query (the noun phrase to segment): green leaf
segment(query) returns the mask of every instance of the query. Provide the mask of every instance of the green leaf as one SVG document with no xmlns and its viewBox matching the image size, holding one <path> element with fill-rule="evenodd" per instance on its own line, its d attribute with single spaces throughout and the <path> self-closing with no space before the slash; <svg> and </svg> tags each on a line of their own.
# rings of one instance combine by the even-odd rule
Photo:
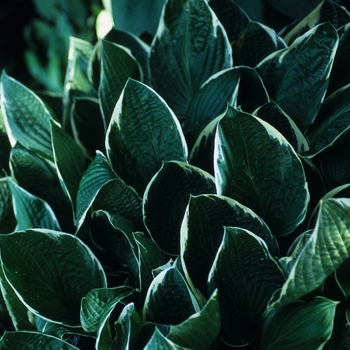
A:
<svg viewBox="0 0 350 350">
<path fill-rule="evenodd" d="M 147 184 L 162 165 L 162 161 L 177 160 L 185 162 L 187 157 L 187 146 L 179 123 L 175 115 L 169 108 L 162 98 L 151 89 L 142 83 L 129 79 L 114 110 L 111 122 L 108 128 L 106 139 L 106 148 L 108 157 L 114 169 L 121 178 L 128 184 L 135 188 L 140 195 L 142 195 Z"/>
<path fill-rule="evenodd" d="M 167 338 L 180 346 L 196 349 L 211 349 L 212 344 L 214 343 L 220 332 L 220 313 L 217 289 L 212 295 L 202 310 L 194 314 L 182 323 L 178 325 L 171 325 Z"/>
<path fill-rule="evenodd" d="M 349 128 L 350 106 L 349 107 L 350 89 L 350 85 L 346 85 L 335 92 L 326 99 L 323 104 L 321 109 L 316 118 L 315 121 L 306 134 L 310 143 L 310 150 L 309 154 L 315 155 L 331 145 L 341 136 L 343 132 Z"/>
<path fill-rule="evenodd" d="M 240 34 L 237 40 L 232 43 L 232 48 L 235 65 L 243 65 L 253 67 L 257 65 L 260 61 L 270 54 L 278 50 L 287 48 L 287 46 L 283 39 L 277 35 L 274 30 L 267 26 L 255 21 L 250 21 L 245 28 Z"/>
<path fill-rule="evenodd" d="M 309 145 L 308 141 L 291 118 L 273 101 L 270 101 L 259 108 L 254 112 L 254 116 L 255 115 L 268 123 L 278 130 L 287 140 L 293 147 L 295 151 L 299 154 L 309 151 Z"/>
<path fill-rule="evenodd" d="M 191 196 L 182 225 L 181 232 L 181 256 L 187 280 L 193 290 L 198 289 L 205 295 L 207 291 L 207 279 L 211 268 L 224 234 L 224 226 L 233 226 L 247 229 L 254 233 L 264 240 L 273 256 L 278 255 L 278 247 L 276 239 L 266 225 L 264 221 L 251 210 L 238 202 L 230 198 L 216 195 L 201 195 L 197 196 Z"/>
<path fill-rule="evenodd" d="M 264 241 L 259 237 L 245 229 L 232 227 L 225 227 L 222 243 L 218 251 L 208 278 L 208 290 L 210 294 L 217 288 L 219 293 L 220 305 L 221 328 L 220 335 L 223 341 L 231 346 L 243 346 L 251 343 L 258 334 L 264 311 L 272 294 L 283 285 L 284 277 L 279 266 L 270 254 Z"/>
<path fill-rule="evenodd" d="M 151 1 L 143 0 L 108 0 L 109 3 L 110 1 L 114 24 L 118 28 L 127 31 L 139 36 L 145 32 L 152 35 L 156 32 L 157 27 L 161 13 L 165 0 L 155 0 Z"/>
<path fill-rule="evenodd" d="M 301 350 L 318 349 L 322 349 L 332 335 L 335 311 L 338 302 L 321 297 L 317 297 L 309 302 L 294 302 L 281 308 L 275 309 L 269 309 L 264 316 L 264 323 L 262 333 L 262 337 L 259 350 L 283 350 L 296 349 Z"/>
<path fill-rule="evenodd" d="M 11 150 L 11 146 L 7 132 L 4 119 L 4 116 L 1 110 L 1 102 L 0 104 L 0 142 L 1 146 L 0 153 L 0 169 L 2 172 L 5 171 L 9 171 L 9 167 L 8 163 L 9 155 Z"/>
<path fill-rule="evenodd" d="M 350 321 L 350 290 L 350 284 L 348 278 L 350 270 L 350 258 L 347 258 L 339 267 L 335 272 L 335 276 L 337 283 L 341 289 L 343 293 L 346 300 L 346 320 L 349 325 Z"/>
<path fill-rule="evenodd" d="M 25 147 L 45 158 L 53 160 L 53 154 L 51 142 L 50 122 L 51 118 L 50 114 L 42 101 L 33 92 L 23 85 L 3 72 L 1 76 L 1 109 L 3 114 L 8 136 L 12 147 L 18 141 Z"/>
<path fill-rule="evenodd" d="M 273 53 L 260 62 L 256 68 L 263 80 L 266 88 L 270 96 L 294 121 L 303 133 L 305 132 L 313 122 L 321 106 L 328 86 L 330 73 L 338 44 L 338 36 L 337 32 L 331 24 L 327 22 L 312 29 L 296 40 L 287 48 Z"/>
<path fill-rule="evenodd" d="M 219 123 L 215 144 L 215 172 L 217 189 L 218 193 L 233 198 L 251 209 L 264 220 L 276 236 L 285 235 L 292 231 L 304 220 L 309 199 L 309 192 L 302 163 L 292 147 L 283 136 L 269 124 L 258 118 L 229 106 L 225 116 Z"/>
<path fill-rule="evenodd" d="M 148 290 L 143 310 L 143 319 L 154 323 L 176 325 L 180 324 L 193 314 L 195 313 L 195 308 L 193 304 L 193 298 L 189 289 L 183 277 L 175 267 L 170 267 L 157 275 L 152 282 Z"/>
<path fill-rule="evenodd" d="M 135 309 L 134 303 L 130 303 L 124 307 L 117 321 L 114 325 L 116 332 L 116 336 L 111 349 L 115 350 L 135 349 L 137 339 L 141 329 L 142 321 L 139 315 Z"/>
<path fill-rule="evenodd" d="M 35 227 L 44 228 L 55 230 L 60 230 L 60 226 L 54 213 L 49 205 L 45 201 L 38 197 L 31 194 L 22 188 L 18 185 L 10 178 L 8 178 L 9 187 L 12 193 L 12 199 L 14 208 L 14 212 L 16 217 L 17 222 L 16 231 L 23 230 Z"/>
<path fill-rule="evenodd" d="M 313 233 L 298 258 L 285 284 L 280 292 L 272 302 L 272 307 L 285 305 L 297 300 L 320 286 L 328 276 L 332 274 L 346 259 L 350 257 L 350 234 L 349 230 L 350 224 L 350 199 L 344 198 L 335 199 L 330 197 L 329 199 L 320 201 L 320 207 L 316 223 Z"/>
<path fill-rule="evenodd" d="M 36 154 L 26 149 L 17 142 L 16 145 L 12 148 L 10 156 L 10 163 L 12 176 L 16 179 L 18 185 L 31 194 L 44 200 L 52 209 L 63 231 L 70 232 L 73 230 L 73 224 L 71 206 L 69 200 L 63 191 L 58 178 L 55 166 L 51 163 L 40 157 Z"/>
<path fill-rule="evenodd" d="M 2 232 L 2 224 L 3 222 L 12 211 L 13 206 L 12 203 L 12 196 L 11 191 L 8 184 L 7 178 L 3 177 L 4 178 L 0 178 L 0 224 L 1 230 Z"/>
<path fill-rule="evenodd" d="M 232 66 L 231 48 L 226 34 L 221 24 L 206 2 L 202 0 L 168 0 L 164 8 L 161 20 L 151 46 L 150 65 L 152 84 L 157 92 L 165 99 L 176 115 L 185 117 L 191 101 L 202 85 L 207 80 L 215 73 Z"/>
<path fill-rule="evenodd" d="M 141 67 L 129 49 L 125 47 L 105 40 L 101 40 L 101 72 L 99 89 L 98 91 L 102 110 L 106 124 L 108 125 L 112 115 L 115 106 L 129 77 L 138 80 L 143 80 L 143 75 Z"/>
<path fill-rule="evenodd" d="M 138 249 L 139 266 L 140 280 L 140 286 L 143 296 L 145 296 L 150 285 L 153 279 L 152 271 L 160 266 L 165 265 L 169 260 L 169 259 L 150 238 L 146 236 L 140 232 L 134 232 L 133 235 L 137 245 Z"/>
<path fill-rule="evenodd" d="M 143 200 L 143 211 L 144 223 L 152 238 L 161 249 L 168 254 L 179 254 L 180 248 L 180 230 L 182 221 L 190 195 L 196 195 L 204 193 L 215 193 L 215 185 L 214 178 L 209 174 L 199 168 L 193 166 L 182 162 L 164 162 L 160 170 L 152 179 L 146 189 Z"/>
<path fill-rule="evenodd" d="M 165 337 L 160 331 L 157 327 L 156 327 L 153 334 L 151 338 L 144 348 L 144 350 L 152 350 L 156 349 L 169 350 L 190 350 L 189 348 L 185 348 L 178 345 L 174 343 Z"/>
<path fill-rule="evenodd" d="M 10 332 L 6 331 L 0 340 L 0 348 L 3 350 L 24 349 L 33 350 L 41 349 L 62 350 L 78 350 L 78 348 L 58 338 L 52 336 L 37 332 L 24 331 L 18 332 Z"/>
<path fill-rule="evenodd" d="M 133 294 L 134 290 L 130 287 L 126 286 L 119 286 L 121 287 L 107 288 L 99 288 L 91 290 L 82 298 L 81 303 L 81 309 L 80 316 L 81 324 L 84 330 L 91 333 L 96 333 L 101 325 L 104 321 L 110 314 L 114 308 L 116 304 L 125 298 Z"/>
<path fill-rule="evenodd" d="M 221 71 L 215 74 L 206 81 L 196 93 L 189 106 L 188 113 L 188 121 L 184 127 L 187 132 L 191 132 L 191 136 L 195 141 L 200 133 L 205 127 L 210 122 L 225 111 L 227 103 L 234 104 L 236 103 L 239 82 L 241 74 L 240 70 L 235 67 Z"/>
<path fill-rule="evenodd" d="M 76 208 L 76 199 L 80 181 L 86 168 L 85 159 L 80 148 L 68 133 L 54 123 L 51 124 L 52 140 L 52 144 L 54 155 L 54 157 L 57 173 L 62 187 L 67 196 L 70 200 L 74 209 Z"/>
<path fill-rule="evenodd" d="M 1 255 L 2 267 L 6 278 L 21 300 L 33 313 L 51 321 L 71 326 L 79 326 L 80 299 L 92 288 L 106 286 L 106 278 L 101 265 L 86 245 L 76 237 L 69 234 L 51 230 L 33 229 L 24 231 L 19 231 L 9 235 L 0 236 Z"/>
</svg>

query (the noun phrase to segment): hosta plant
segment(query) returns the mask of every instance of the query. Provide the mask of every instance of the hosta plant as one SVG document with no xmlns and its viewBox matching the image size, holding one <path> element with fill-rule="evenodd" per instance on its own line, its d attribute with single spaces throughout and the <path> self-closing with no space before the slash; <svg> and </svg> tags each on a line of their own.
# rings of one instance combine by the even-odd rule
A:
<svg viewBox="0 0 350 350">
<path fill-rule="evenodd" d="M 306 17 L 289 25 L 279 34 L 266 24 L 254 21 L 232 0 L 169 0 L 164 1 L 140 1 L 132 25 L 118 21 L 125 2 L 113 2 L 110 11 L 117 25 L 95 44 L 71 37 L 63 95 L 55 101 L 31 90 L 3 71 L 1 75 L 1 166 L 4 172 L 0 181 L 0 278 L 6 324 L 0 343 L 1 349 L 204 349 L 225 349 L 232 347 L 263 350 L 306 349 L 350 349 L 350 207 L 349 186 L 350 72 L 343 63 L 349 55 L 350 15 L 347 9 L 331 1 L 323 1 Z M 139 38 L 147 30 L 152 39 L 148 44 Z M 157 15 L 146 21 L 149 11 Z"/>
</svg>

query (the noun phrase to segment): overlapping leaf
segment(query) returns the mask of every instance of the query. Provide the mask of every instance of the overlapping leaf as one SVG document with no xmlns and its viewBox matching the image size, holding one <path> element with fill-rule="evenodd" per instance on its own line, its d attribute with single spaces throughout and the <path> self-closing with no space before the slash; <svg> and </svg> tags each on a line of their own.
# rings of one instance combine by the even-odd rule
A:
<svg viewBox="0 0 350 350">
<path fill-rule="evenodd" d="M 294 230 L 304 219 L 309 199 L 308 188 L 302 163 L 292 147 L 282 135 L 270 125 L 260 119 L 229 106 L 225 116 L 219 123 L 215 144 L 215 172 L 217 189 L 218 193 L 235 199 L 252 210 L 264 220 L 276 236 L 282 236 Z"/>
<path fill-rule="evenodd" d="M 259 333 L 259 329 L 264 311 L 271 296 L 277 289 L 281 287 L 284 281 L 284 276 L 279 266 L 269 253 L 265 242 L 259 237 L 244 229 L 231 227 L 225 227 L 225 230 L 222 243 L 219 249 L 209 275 L 208 284 L 208 291 L 213 292 L 217 287 L 219 296 L 220 304 L 221 327 L 220 336 L 225 342 L 232 346 L 243 346 L 252 342 Z"/>
<path fill-rule="evenodd" d="M 232 64 L 231 49 L 227 36 L 222 26 L 206 2 L 202 0 L 171 0 L 166 2 L 158 29 L 151 46 L 150 64 L 152 84 L 158 93 L 165 99 L 177 116 L 186 116 L 188 108 L 193 97 L 207 79 L 214 74 L 226 68 L 230 68 Z"/>
<path fill-rule="evenodd" d="M 108 157 L 116 173 L 129 185 L 133 186 L 141 196 L 146 186 L 156 172 L 160 169 L 162 161 L 177 160 L 185 162 L 187 157 L 187 148 L 181 127 L 176 117 L 161 97 L 150 88 L 142 83 L 129 79 L 125 87 L 113 113 L 112 119 L 107 132 L 106 141 L 106 148 Z"/>
<path fill-rule="evenodd" d="M 85 244 L 73 235 L 46 229 L 30 229 L 23 231 L 19 231 L 9 235 L 0 236 L 1 256 L 2 267 L 6 278 L 21 300 L 32 312 L 52 321 L 70 326 L 79 326 L 80 300 L 91 289 L 106 286 L 106 278 L 100 263 Z"/>
</svg>

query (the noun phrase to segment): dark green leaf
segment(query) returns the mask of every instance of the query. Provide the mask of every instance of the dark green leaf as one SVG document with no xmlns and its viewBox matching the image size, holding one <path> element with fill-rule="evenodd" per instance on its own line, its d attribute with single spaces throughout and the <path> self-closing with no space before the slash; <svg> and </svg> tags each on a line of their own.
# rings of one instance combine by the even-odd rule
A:
<svg viewBox="0 0 350 350">
<path fill-rule="evenodd" d="M 209 275 L 208 284 L 208 290 L 211 294 L 217 287 L 219 293 L 220 305 L 221 326 L 220 337 L 228 344 L 232 346 L 243 346 L 252 342 L 258 334 L 264 311 L 266 310 L 267 304 L 272 294 L 283 285 L 284 277 L 282 272 L 279 266 L 270 254 L 264 241 L 259 237 L 247 230 L 239 228 L 229 227 L 225 227 L 223 240 L 216 257 Z"/>
<path fill-rule="evenodd" d="M 350 285 L 348 277 L 350 272 L 350 258 L 347 258 L 339 267 L 336 271 L 335 274 L 336 280 L 343 293 L 346 300 L 346 307 L 347 305 L 346 314 L 346 320 L 349 325 L 350 323 Z"/>
<path fill-rule="evenodd" d="M 235 65 L 244 65 L 252 67 L 256 66 L 260 61 L 270 54 L 276 51 L 287 47 L 283 39 L 278 36 L 274 30 L 258 22 L 250 21 L 245 28 L 240 34 L 237 40 L 232 43 L 232 48 Z"/>
<path fill-rule="evenodd" d="M 182 221 L 190 195 L 196 195 L 204 193 L 215 193 L 215 182 L 212 176 L 201 169 L 182 162 L 164 162 L 161 169 L 153 178 L 149 184 L 145 192 L 143 202 L 143 209 L 144 223 L 152 238 L 163 251 L 169 254 L 179 254 L 180 248 L 180 230 Z"/>
<path fill-rule="evenodd" d="M 31 229 L 33 230 L 19 231 L 9 235 L 0 235 L 1 255 L 2 266 L 6 278 L 26 306 L 35 314 L 55 322 L 77 327 L 80 323 L 79 316 L 81 298 L 92 288 L 102 287 L 106 286 L 106 279 L 101 265 L 86 245 L 76 237 L 69 234 L 51 230 Z"/>
<path fill-rule="evenodd" d="M 186 116 L 191 101 L 204 82 L 217 72 L 232 66 L 231 48 L 226 34 L 221 24 L 209 7 L 206 1 L 198 0 L 171 0 L 166 3 L 158 29 L 151 46 L 150 65 L 152 84 L 160 95 L 165 99 L 177 116 Z"/>
<path fill-rule="evenodd" d="M 206 294 L 207 283 L 208 275 L 223 237 L 224 231 L 224 226 L 230 226 L 241 227 L 249 230 L 264 239 L 273 257 L 278 254 L 278 247 L 276 239 L 261 218 L 258 217 L 253 211 L 230 198 L 216 195 L 201 195 L 199 196 L 191 196 L 181 230 L 181 256 L 185 269 L 186 277 L 191 286 L 200 290 L 202 294 Z"/>
<path fill-rule="evenodd" d="M 217 290 L 216 290 L 201 311 L 194 314 L 182 323 L 178 325 L 172 325 L 167 336 L 168 339 L 181 346 L 193 349 L 211 349 L 212 344 L 214 343 L 220 332 L 220 313 Z"/>
<path fill-rule="evenodd" d="M 321 202 L 315 228 L 311 236 L 294 265 L 290 274 L 281 291 L 272 302 L 272 306 L 282 306 L 297 300 L 320 286 L 328 276 L 332 274 L 346 259 L 350 257 L 350 235 L 349 231 L 350 223 L 350 199 L 343 198 L 339 199 L 330 198 Z"/>
<path fill-rule="evenodd" d="M 195 308 L 193 304 L 193 298 L 189 289 L 183 277 L 175 267 L 170 267 L 157 275 L 154 279 L 149 288 L 144 305 L 143 314 L 143 319 L 155 323 L 177 325 L 184 321 L 193 314 L 195 313 Z"/>
<path fill-rule="evenodd" d="M 337 302 L 321 297 L 317 297 L 309 302 L 295 302 L 278 309 L 269 309 L 264 316 L 264 323 L 261 342 L 259 350 L 283 350 L 296 349 L 300 350 L 319 349 L 323 349 L 324 345 L 328 341 L 332 334 L 335 311 Z"/>
<path fill-rule="evenodd" d="M 30 90 L 20 83 L 3 72 L 1 76 L 1 107 L 9 139 L 12 146 L 18 141 L 26 148 L 48 159 L 53 160 L 53 154 L 51 142 L 50 122 L 51 118 L 50 114 L 42 101 Z"/>
<path fill-rule="evenodd" d="M 133 294 L 134 290 L 130 287 L 126 286 L 119 286 L 121 287 L 109 288 L 100 288 L 91 290 L 82 298 L 81 303 L 81 309 L 80 316 L 81 324 L 84 330 L 91 333 L 97 333 L 100 327 L 110 315 L 116 304 L 125 298 Z"/>
<path fill-rule="evenodd" d="M 83 151 L 89 158 L 93 158 L 96 150 L 104 151 L 104 141 L 106 125 L 104 124 L 104 120 L 101 114 L 99 105 L 96 99 L 89 98 L 76 98 L 73 103 L 71 116 L 72 128 L 75 140 Z"/>
<path fill-rule="evenodd" d="M 12 210 L 12 198 L 11 191 L 8 184 L 7 178 L 3 177 L 4 178 L 0 178 L 0 226 L 2 229 L 2 223 L 11 212 Z M 6 233 L 4 232 L 0 229 L 1 233 Z"/>
<path fill-rule="evenodd" d="M 268 0 L 268 1 L 273 7 L 286 16 L 290 17 L 290 18 L 294 19 L 305 16 L 315 8 L 322 0 L 286 0 L 282 2 L 277 0 Z"/>
<path fill-rule="evenodd" d="M 24 349 L 29 350 L 45 349 L 56 350 L 78 350 L 78 348 L 58 338 L 52 336 L 37 332 L 24 331 L 18 332 L 7 332 L 7 330 L 0 340 L 0 348 L 3 350 Z"/>
<path fill-rule="evenodd" d="M 157 27 L 161 13 L 165 0 L 155 0 L 151 1 L 143 0 L 108 0 L 111 2 L 111 6 L 114 23 L 117 28 L 130 32 L 138 36 L 146 32 L 152 35 L 156 32 Z"/>
<path fill-rule="evenodd" d="M 56 168 L 59 179 L 62 187 L 67 196 L 70 200 L 74 209 L 76 208 L 77 193 L 78 191 L 80 181 L 86 168 L 85 159 L 80 148 L 69 134 L 60 127 L 54 123 L 51 123 L 52 143 Z"/>
<path fill-rule="evenodd" d="M 217 189 L 218 193 L 235 199 L 244 205 L 250 208 L 265 221 L 275 235 L 280 236 L 287 234 L 295 229 L 305 218 L 309 197 L 308 188 L 302 163 L 292 147 L 283 136 L 269 124 L 260 119 L 229 106 L 226 115 L 219 123 L 215 145 L 215 168 Z"/>
<path fill-rule="evenodd" d="M 35 227 L 44 228 L 55 230 L 60 230 L 60 226 L 54 213 L 49 205 L 45 201 L 40 198 L 33 195 L 28 192 L 15 183 L 11 178 L 8 178 L 9 187 L 12 193 L 12 198 L 14 209 L 15 214 L 17 222 L 16 231 L 23 230 Z"/>
<path fill-rule="evenodd" d="M 142 321 L 139 315 L 135 309 L 134 303 L 129 303 L 131 304 L 126 305 L 120 314 L 118 321 L 114 324 L 116 332 L 116 338 L 112 346 L 112 350 L 116 350 L 135 349 L 137 338 L 141 329 Z"/>
<path fill-rule="evenodd" d="M 9 169 L 8 161 L 11 148 L 11 147 L 5 124 L 4 116 L 1 110 L 1 104 L 0 106 L 0 142 L 1 146 L 0 153 L 0 170 L 1 172 L 6 171 L 10 170 Z"/>
<path fill-rule="evenodd" d="M 270 101 L 259 108 L 255 113 L 258 117 L 262 119 L 277 129 L 287 140 L 293 147 L 298 154 L 309 151 L 309 145 L 307 140 L 291 118 L 273 101 Z"/>
<path fill-rule="evenodd" d="M 113 168 L 126 183 L 132 186 L 142 195 L 147 184 L 162 165 L 162 161 L 177 160 L 182 161 L 186 161 L 187 155 L 187 148 L 183 134 L 179 123 L 174 114 L 169 108 L 162 98 L 151 89 L 142 83 L 129 79 L 126 85 L 113 113 L 112 119 L 107 132 L 106 141 L 106 148 L 108 156 L 112 164 Z"/>
<path fill-rule="evenodd" d="M 156 349 L 169 350 L 190 350 L 189 348 L 185 348 L 178 345 L 174 343 L 168 339 L 161 333 L 157 327 L 156 327 L 153 334 L 151 338 L 144 348 L 144 350 L 152 350 Z"/>
<path fill-rule="evenodd" d="M 350 122 L 350 106 L 349 102 L 350 94 L 350 85 L 346 85 L 335 92 L 325 100 L 320 111 L 315 120 L 315 121 L 306 134 L 310 142 L 310 150 L 308 154 L 315 155 L 334 143 L 337 138 L 339 138 L 342 133 L 349 128 Z"/>
<path fill-rule="evenodd" d="M 138 252 L 139 262 L 141 293 L 145 296 L 150 285 L 153 279 L 152 271 L 162 265 L 166 264 L 169 260 L 169 259 L 150 238 L 145 236 L 142 232 L 134 232 L 134 238 L 138 247 Z"/>
<path fill-rule="evenodd" d="M 273 53 L 260 62 L 256 68 L 263 81 L 270 96 L 294 121 L 303 133 L 306 131 L 312 123 L 316 116 L 321 106 L 329 83 L 329 76 L 338 44 L 338 36 L 337 32 L 331 24 L 327 22 L 312 29 L 296 40 L 287 48 Z"/>
<path fill-rule="evenodd" d="M 220 114 L 221 114 L 225 111 L 227 103 L 236 104 L 238 87 L 241 73 L 239 69 L 235 68 L 231 68 L 219 72 L 210 77 L 201 87 L 195 95 L 189 106 L 188 113 L 188 121 L 185 125 L 186 132 L 191 132 L 191 136 L 195 142 L 200 133 L 205 127 L 209 123 Z"/>
<path fill-rule="evenodd" d="M 115 106 L 129 77 L 133 78 L 137 80 L 142 80 L 142 70 L 139 64 L 133 56 L 128 48 L 122 46 L 105 40 L 101 40 L 101 73 L 99 89 L 99 93 L 101 108 L 106 124 L 108 125 L 112 115 Z"/>
<path fill-rule="evenodd" d="M 252 20 L 258 21 L 261 22 L 263 21 L 264 10 L 264 6 L 263 1 L 259 0 L 238 0 L 234 1 L 240 6 L 242 7 L 242 8 Z"/>
</svg>

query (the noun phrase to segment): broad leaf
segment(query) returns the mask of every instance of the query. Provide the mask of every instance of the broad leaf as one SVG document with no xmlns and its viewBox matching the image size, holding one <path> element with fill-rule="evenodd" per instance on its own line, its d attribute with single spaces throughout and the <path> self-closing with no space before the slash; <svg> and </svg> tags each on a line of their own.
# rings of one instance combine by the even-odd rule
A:
<svg viewBox="0 0 350 350">
<path fill-rule="evenodd" d="M 146 296 L 147 291 L 153 279 L 152 271 L 162 265 L 164 265 L 170 260 L 165 253 L 159 249 L 159 248 L 151 239 L 140 232 L 135 232 L 134 236 L 138 249 L 139 266 L 140 282 L 140 288 L 143 296 Z"/>
<path fill-rule="evenodd" d="M 217 287 L 219 293 L 221 325 L 220 337 L 228 344 L 232 346 L 243 346 L 252 342 L 258 334 L 264 311 L 271 296 L 277 289 L 281 287 L 284 281 L 284 276 L 279 266 L 270 254 L 264 241 L 259 237 L 247 230 L 239 228 L 229 227 L 225 227 L 224 237 L 210 272 L 208 282 L 208 289 L 209 293 L 213 292 Z"/>
<path fill-rule="evenodd" d="M 345 130 L 349 129 L 350 123 L 350 108 L 349 104 L 350 92 L 350 83 L 335 92 L 325 100 L 319 113 L 317 116 L 315 121 L 306 134 L 310 142 L 310 150 L 309 154 L 315 155 L 323 150 L 335 142 Z"/>
<path fill-rule="evenodd" d="M 32 229 L 24 231 L 19 231 L 9 235 L 0 236 L 1 255 L 2 267 L 6 278 L 21 300 L 33 313 L 51 321 L 72 326 L 79 326 L 80 299 L 92 288 L 102 287 L 106 286 L 106 278 L 100 263 L 85 244 L 77 238 L 69 234 L 51 230 Z"/>
<path fill-rule="evenodd" d="M 175 267 L 170 267 L 157 275 L 152 282 L 149 288 L 144 305 L 143 312 L 143 319 L 155 323 L 177 325 L 184 321 L 193 314 L 195 313 L 195 308 L 193 304 L 191 293 L 183 277 Z"/>
<path fill-rule="evenodd" d="M 348 278 L 350 270 L 350 258 L 348 258 L 342 263 L 335 273 L 336 280 L 343 293 L 346 300 L 346 306 L 347 304 L 346 313 L 346 318 L 348 325 L 350 322 L 350 306 L 349 302 L 350 298 L 350 284 L 348 280 Z"/>
<path fill-rule="evenodd" d="M 220 332 L 220 318 L 218 296 L 217 290 L 214 292 L 202 310 L 194 314 L 182 323 L 178 325 L 172 325 L 167 336 L 168 339 L 181 346 L 196 349 L 211 349 L 212 344 L 214 343 Z"/>
<path fill-rule="evenodd" d="M 157 92 L 165 99 L 177 116 L 186 116 L 191 101 L 202 85 L 212 75 L 222 70 L 232 66 L 231 48 L 226 34 L 222 26 L 206 2 L 202 0 L 170 0 L 166 3 L 158 29 L 151 46 L 150 65 L 152 84 Z"/>
<path fill-rule="evenodd" d="M 204 193 L 215 193 L 215 182 L 212 176 L 201 169 L 182 162 L 165 162 L 159 171 L 150 182 L 146 189 L 143 200 L 143 209 L 144 223 L 152 238 L 163 251 L 169 254 L 179 254 L 180 248 L 180 230 L 182 221 L 190 195 L 196 195 Z"/>
<path fill-rule="evenodd" d="M 135 349 L 137 338 L 141 329 L 142 321 L 139 315 L 135 309 L 134 303 L 130 303 L 124 307 L 117 321 L 114 325 L 116 332 L 116 336 L 111 349 L 115 350 Z"/>
<path fill-rule="evenodd" d="M 129 79 L 125 87 L 113 113 L 112 119 L 107 132 L 106 141 L 106 148 L 108 157 L 114 169 L 121 178 L 136 189 L 141 196 L 147 184 L 162 165 L 162 161 L 177 160 L 182 161 L 186 161 L 187 155 L 187 148 L 183 134 L 179 123 L 174 114 L 169 108 L 162 98 L 151 89 L 142 83 Z"/>
<path fill-rule="evenodd" d="M 283 350 L 296 349 L 301 350 L 318 349 L 322 349 L 332 335 L 335 312 L 338 302 L 333 301 L 322 297 L 317 297 L 309 302 L 294 302 L 281 308 L 275 309 L 269 309 L 264 316 L 264 323 L 262 333 L 262 337 L 259 350 Z"/>
<path fill-rule="evenodd" d="M 137 80 L 142 80 L 142 70 L 136 59 L 132 56 L 131 51 L 127 48 L 122 46 L 105 40 L 101 40 L 101 73 L 99 89 L 99 93 L 101 108 L 106 124 L 108 125 L 112 115 L 115 105 L 118 100 L 129 77 L 133 78 Z"/>
<path fill-rule="evenodd" d="M 105 318 L 109 316 L 115 305 L 125 298 L 133 294 L 134 290 L 130 287 L 126 286 L 119 286 L 121 287 L 109 288 L 100 288 L 91 290 L 82 298 L 81 303 L 81 309 L 80 316 L 81 324 L 84 330 L 91 333 L 96 333 L 98 330 L 102 322 L 104 322 Z"/>
<path fill-rule="evenodd" d="M 224 234 L 224 226 L 233 226 L 247 229 L 254 233 L 264 240 L 273 256 L 278 255 L 278 247 L 276 239 L 271 232 L 262 219 L 256 215 L 253 211 L 234 200 L 230 198 L 216 195 L 201 195 L 199 196 L 191 196 L 182 225 L 181 232 L 181 256 L 187 280 L 193 289 L 197 288 L 205 295 L 207 291 L 207 279 L 211 268 Z"/>
<path fill-rule="evenodd" d="M 51 116 L 44 104 L 33 92 L 23 85 L 3 72 L 1 76 L 1 109 L 3 114 L 8 136 L 12 147 L 18 141 L 26 148 L 42 156 L 51 160 L 53 159 L 53 155 L 51 143 L 51 139 L 50 124 Z"/>
<path fill-rule="evenodd" d="M 275 235 L 280 236 L 287 234 L 292 231 L 304 220 L 309 199 L 308 188 L 302 163 L 292 147 L 282 135 L 269 124 L 258 118 L 229 106 L 225 116 L 219 123 L 215 144 L 215 169 L 217 189 L 218 193 L 235 199 L 244 205 L 250 208 L 265 221 Z"/>
<path fill-rule="evenodd" d="M 174 343 L 165 337 L 160 331 L 157 327 L 156 327 L 153 334 L 151 338 L 144 348 L 144 350 L 152 350 L 156 349 L 169 350 L 190 350 L 189 348 L 185 348 Z"/>
<path fill-rule="evenodd" d="M 338 35 L 333 26 L 329 23 L 324 23 L 312 29 L 294 41 L 288 48 L 280 50 L 270 55 L 260 62 L 256 68 L 263 80 L 266 88 L 270 96 L 294 121 L 303 133 L 306 131 L 312 123 L 316 116 L 321 106 L 329 83 L 329 77 L 338 43 Z"/>
<path fill-rule="evenodd" d="M 19 332 L 10 332 L 6 331 L 0 340 L 0 348 L 3 350 L 24 349 L 33 350 L 41 349 L 60 350 L 78 350 L 78 348 L 58 338 L 38 332 L 23 331 Z"/>
<path fill-rule="evenodd" d="M 10 178 L 8 178 L 9 187 L 12 193 L 12 200 L 14 208 L 14 212 L 16 217 L 17 222 L 16 231 L 23 230 L 35 227 L 44 228 L 55 230 L 60 230 L 60 226 L 54 213 L 49 205 L 45 201 L 38 197 L 31 194 L 22 188 L 18 185 Z"/>
<path fill-rule="evenodd" d="M 297 300 L 320 286 L 328 276 L 332 274 L 346 259 L 350 257 L 350 234 L 349 230 L 350 224 L 350 200 L 345 198 L 336 199 L 330 198 L 321 202 L 315 228 L 311 236 L 294 265 L 288 278 L 281 291 L 277 294 L 272 303 L 272 306 L 282 306 Z"/>
</svg>

